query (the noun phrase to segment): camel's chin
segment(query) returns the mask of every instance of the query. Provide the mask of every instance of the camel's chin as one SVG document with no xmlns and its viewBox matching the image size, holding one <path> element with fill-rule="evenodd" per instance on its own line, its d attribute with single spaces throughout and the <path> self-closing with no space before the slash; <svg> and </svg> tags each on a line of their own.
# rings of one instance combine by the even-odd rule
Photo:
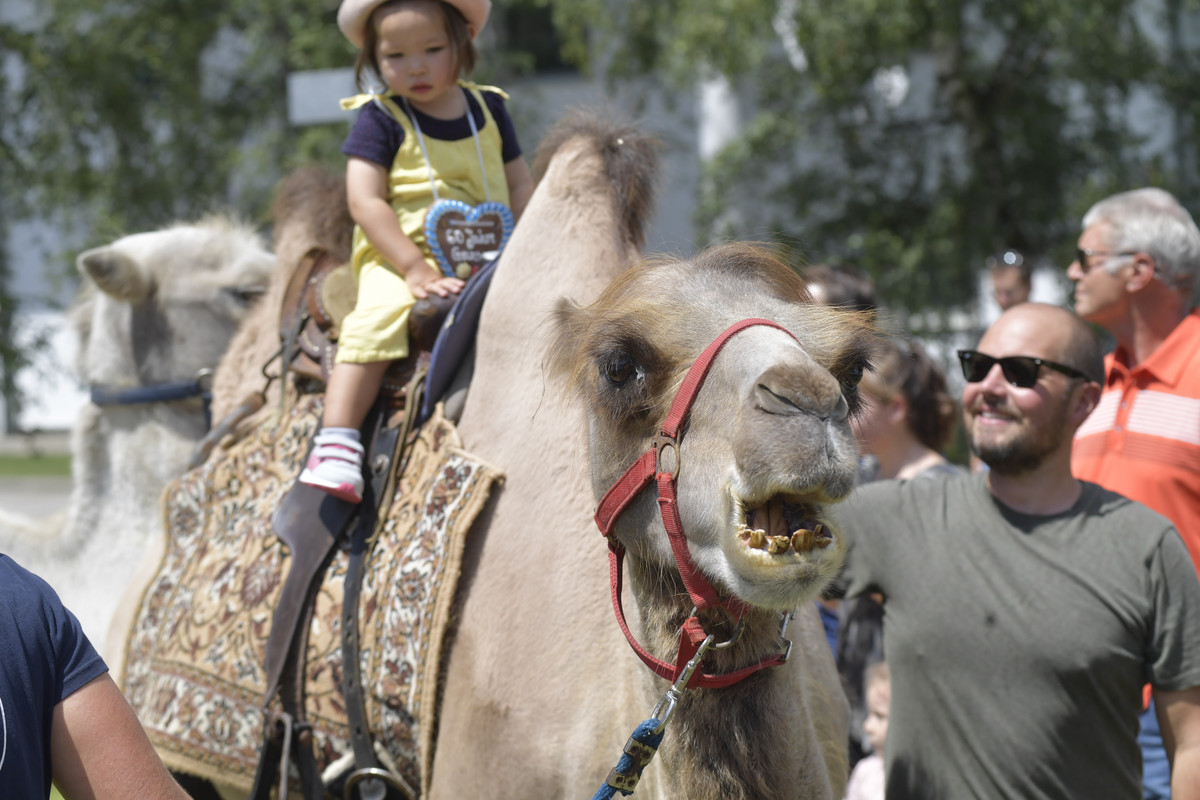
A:
<svg viewBox="0 0 1200 800">
<path fill-rule="evenodd" d="M 726 557 L 732 590 L 738 596 L 756 607 L 787 610 L 816 597 L 841 568 L 845 548 L 842 538 L 825 518 L 820 507 L 802 500 L 777 497 L 755 506 L 735 501 L 733 523 L 722 548 Z"/>
</svg>

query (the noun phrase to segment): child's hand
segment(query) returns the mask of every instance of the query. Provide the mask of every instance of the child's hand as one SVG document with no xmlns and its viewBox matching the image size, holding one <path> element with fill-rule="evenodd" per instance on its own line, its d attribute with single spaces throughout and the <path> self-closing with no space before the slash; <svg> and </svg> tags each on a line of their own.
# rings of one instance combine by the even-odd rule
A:
<svg viewBox="0 0 1200 800">
<path fill-rule="evenodd" d="M 456 294 L 460 292 L 464 285 L 464 281 L 455 277 L 448 277 L 433 268 L 423 258 L 409 264 L 405 274 L 405 279 L 412 294 L 418 299 L 426 299 L 430 293 L 445 297 L 452 293 Z"/>
</svg>

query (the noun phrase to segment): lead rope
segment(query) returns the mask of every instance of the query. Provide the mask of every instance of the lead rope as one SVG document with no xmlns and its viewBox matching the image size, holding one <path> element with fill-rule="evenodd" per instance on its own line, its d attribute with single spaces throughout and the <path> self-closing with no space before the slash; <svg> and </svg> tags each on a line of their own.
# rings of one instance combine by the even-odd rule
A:
<svg viewBox="0 0 1200 800">
<path fill-rule="evenodd" d="M 605 782 L 591 800 L 611 800 L 618 792 L 625 797 L 632 794 L 644 770 L 653 759 L 665 735 L 665 729 L 692 676 L 715 641 L 715 635 L 709 634 L 652 711 L 650 718 L 639 724 L 626 744 L 616 766 L 611 770 Z"/>
</svg>

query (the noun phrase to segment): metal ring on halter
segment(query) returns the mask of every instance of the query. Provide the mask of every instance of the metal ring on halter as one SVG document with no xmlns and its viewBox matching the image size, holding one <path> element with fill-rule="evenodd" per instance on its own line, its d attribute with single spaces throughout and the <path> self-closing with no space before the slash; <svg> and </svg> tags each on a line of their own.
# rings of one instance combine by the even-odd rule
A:
<svg viewBox="0 0 1200 800">
<path fill-rule="evenodd" d="M 354 800 L 353 789 L 362 781 L 374 779 L 381 780 L 406 797 L 415 799 L 416 795 L 412 788 L 403 779 L 384 769 L 372 767 L 355 770 L 347 777 L 344 787 L 343 794 L 344 800 Z"/>
<path fill-rule="evenodd" d="M 745 617 L 738 620 L 737 624 L 733 633 L 729 639 L 723 642 L 711 644 L 711 649 L 717 650 L 721 650 L 729 648 L 739 640 L 745 628 Z M 687 618 L 695 617 L 698 610 L 696 606 L 693 606 Z"/>
<path fill-rule="evenodd" d="M 655 437 L 654 442 L 654 446 L 656 450 L 656 471 L 660 473 L 667 472 L 671 475 L 672 480 L 677 480 L 680 468 L 680 456 L 678 442 L 673 438 L 660 435 Z M 673 455 L 673 465 L 670 470 L 663 470 L 663 455 L 668 449 Z"/>
</svg>

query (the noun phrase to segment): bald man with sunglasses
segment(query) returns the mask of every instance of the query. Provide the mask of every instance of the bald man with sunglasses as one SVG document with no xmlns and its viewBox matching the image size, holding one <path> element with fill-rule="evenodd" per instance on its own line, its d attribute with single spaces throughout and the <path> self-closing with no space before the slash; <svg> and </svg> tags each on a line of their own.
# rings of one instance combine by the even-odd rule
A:
<svg viewBox="0 0 1200 800">
<path fill-rule="evenodd" d="M 1075 256 L 1066 273 L 1075 285 L 1075 309 L 1081 317 L 1108 330 L 1117 348 L 1106 357 L 1104 386 L 1096 410 L 1077 432 L 1072 459 L 1073 474 L 1139 501 L 1169 518 L 1176 525 L 1196 564 L 1200 564 L 1200 314 L 1191 303 L 1200 270 L 1200 229 L 1174 196 L 1160 189 L 1146 188 L 1117 194 L 1098 202 L 1085 214 Z M 1142 718 L 1147 800 L 1170 797 L 1168 765 L 1158 738 L 1156 710 L 1150 705 Z"/>
<path fill-rule="evenodd" d="M 876 591 L 884 597 L 884 644 L 893 682 L 886 760 L 888 798 L 1130 798 L 1141 798 L 1141 760 L 1136 738 L 1142 686 L 1149 679 L 1160 702 L 1174 762 L 1176 799 L 1200 797 L 1200 585 L 1179 534 L 1170 521 L 1146 507 L 1071 474 L 1072 437 L 1099 401 L 1103 365 L 1100 347 L 1088 325 L 1066 309 L 1028 302 L 1003 313 L 972 350 L 962 351 L 964 422 L 971 448 L 990 468 L 984 473 L 867 484 L 836 508 L 836 520 L 850 543 L 845 576 L 849 596 Z"/>
</svg>

